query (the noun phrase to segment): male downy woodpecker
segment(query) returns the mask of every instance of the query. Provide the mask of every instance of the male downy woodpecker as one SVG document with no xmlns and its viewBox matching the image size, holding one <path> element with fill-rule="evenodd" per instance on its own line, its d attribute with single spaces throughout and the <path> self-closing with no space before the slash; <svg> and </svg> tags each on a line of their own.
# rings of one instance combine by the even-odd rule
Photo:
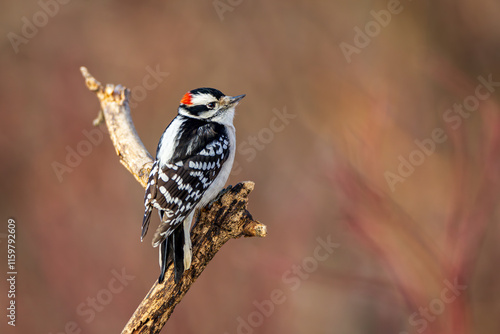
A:
<svg viewBox="0 0 500 334">
<path fill-rule="evenodd" d="M 142 226 L 141 242 L 147 232 L 152 210 L 157 208 L 161 222 L 152 240 L 153 247 L 159 246 L 159 259 L 161 270 L 159 278 L 160 284 L 164 279 L 167 267 L 172 262 L 174 263 L 175 281 L 179 281 L 184 271 L 190 268 L 192 255 L 190 234 L 193 217 L 196 210 L 203 207 L 215 198 L 223 188 L 229 176 L 233 164 L 236 147 L 233 121 L 236 105 L 246 95 L 226 96 L 218 90 L 211 88 L 198 88 L 185 94 L 181 100 L 177 115 L 167 127 L 160 139 L 145 194 L 145 211 Z"/>
</svg>

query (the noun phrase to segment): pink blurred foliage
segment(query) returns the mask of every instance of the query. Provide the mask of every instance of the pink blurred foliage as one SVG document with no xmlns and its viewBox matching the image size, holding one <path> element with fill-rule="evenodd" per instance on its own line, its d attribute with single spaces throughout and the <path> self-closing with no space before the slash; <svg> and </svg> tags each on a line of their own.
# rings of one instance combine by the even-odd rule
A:
<svg viewBox="0 0 500 334">
<path fill-rule="evenodd" d="M 416 221 L 376 180 L 380 178 L 379 149 L 382 139 L 381 128 L 370 126 L 374 124 L 382 124 L 387 116 L 378 106 L 384 103 L 374 103 L 372 112 L 358 128 L 367 130 L 355 134 L 357 141 L 350 141 L 350 145 L 356 142 L 361 146 L 354 149 L 358 155 L 354 161 L 349 149 L 340 149 L 333 146 L 335 162 L 329 164 L 325 173 L 337 195 L 338 204 L 343 216 L 342 222 L 346 223 L 364 248 L 372 253 L 391 275 L 395 286 L 404 301 L 409 315 L 420 308 L 428 306 L 430 301 L 437 296 L 445 280 L 467 285 L 467 289 L 452 302 L 446 305 L 444 313 L 419 332 L 441 334 L 471 333 L 471 291 L 476 272 L 477 261 L 483 250 L 483 241 L 491 227 L 500 195 L 499 171 L 500 167 L 500 107 L 495 101 L 487 100 L 478 109 L 478 127 L 465 125 L 455 130 L 448 127 L 446 133 L 451 139 L 449 147 L 451 157 L 448 164 L 452 174 L 452 189 L 446 190 L 451 196 L 438 208 L 445 211 L 442 216 L 435 212 L 429 212 L 426 216 L 443 217 L 441 221 Z M 460 70 L 438 60 L 429 71 L 445 90 L 458 97 L 464 97 L 474 89 L 475 82 Z M 443 230 L 442 234 L 430 236 L 423 225 L 433 224 Z M 477 141 L 472 148 L 467 146 L 468 138 L 477 135 Z M 419 187 L 413 187 L 413 195 L 418 197 Z M 359 161 L 367 161 L 373 164 L 359 166 Z M 419 210 L 436 210 L 431 207 L 423 208 Z M 480 159 L 474 167 L 475 156 Z"/>
</svg>

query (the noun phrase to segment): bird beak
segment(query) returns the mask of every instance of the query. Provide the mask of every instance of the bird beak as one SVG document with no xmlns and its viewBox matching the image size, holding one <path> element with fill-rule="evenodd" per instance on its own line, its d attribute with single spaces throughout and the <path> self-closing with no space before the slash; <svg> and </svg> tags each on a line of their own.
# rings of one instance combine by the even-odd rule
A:
<svg viewBox="0 0 500 334">
<path fill-rule="evenodd" d="M 245 97 L 247 95 L 245 94 L 241 94 L 243 95 L 233 96 L 235 97 L 228 96 L 226 97 L 228 102 L 226 103 L 230 106 L 237 105 L 239 101 Z"/>
</svg>

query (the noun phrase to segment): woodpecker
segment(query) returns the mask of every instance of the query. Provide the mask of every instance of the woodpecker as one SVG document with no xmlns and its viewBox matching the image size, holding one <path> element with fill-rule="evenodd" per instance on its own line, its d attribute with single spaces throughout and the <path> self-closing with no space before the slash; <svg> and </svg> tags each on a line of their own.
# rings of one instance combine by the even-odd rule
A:
<svg viewBox="0 0 500 334">
<path fill-rule="evenodd" d="M 144 199 L 145 209 L 142 227 L 141 242 L 147 232 L 153 208 L 157 209 L 161 222 L 154 235 L 152 242 L 153 247 L 159 247 L 159 261 L 161 272 L 158 281 L 162 284 L 168 266 L 173 262 L 175 283 L 179 281 L 184 271 L 190 268 L 192 256 L 192 248 L 190 234 L 193 217 L 196 210 L 203 207 L 214 199 L 223 188 L 229 176 L 234 160 L 236 145 L 235 131 L 233 120 L 236 106 L 245 95 L 227 96 L 217 89 L 209 88 L 199 88 L 187 92 L 180 101 L 177 115 L 166 128 L 159 141 L 154 162 L 149 177 Z"/>
</svg>

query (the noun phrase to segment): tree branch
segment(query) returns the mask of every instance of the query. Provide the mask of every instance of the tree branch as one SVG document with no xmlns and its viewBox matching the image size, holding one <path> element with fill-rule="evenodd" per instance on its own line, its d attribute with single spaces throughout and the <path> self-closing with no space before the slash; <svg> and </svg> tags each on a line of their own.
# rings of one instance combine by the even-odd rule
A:
<svg viewBox="0 0 500 334">
<path fill-rule="evenodd" d="M 167 271 L 165 281 L 161 284 L 155 283 L 121 333 L 159 333 L 169 318 L 175 307 L 182 299 L 194 282 L 201 274 L 210 261 L 225 243 L 231 238 L 250 237 L 265 237 L 267 232 L 266 226 L 254 220 L 247 210 L 248 196 L 255 186 L 253 182 L 247 181 L 228 188 L 209 206 L 201 210 L 195 225 L 191 233 L 193 245 L 193 259 L 190 269 L 184 272 L 180 282 L 176 285 L 173 279 L 173 269 L 172 265 Z M 85 79 L 87 87 L 97 95 L 101 105 L 101 111 L 94 122 L 95 126 L 105 121 L 112 141 L 121 162 L 132 174 L 142 186 L 146 187 L 149 174 L 153 162 L 151 156 L 145 148 L 136 131 L 130 115 L 130 110 L 128 102 L 130 93 L 128 89 L 120 85 L 115 86 L 109 84 L 104 87 L 91 75 L 85 67 L 81 67 L 81 72 Z"/>
</svg>

